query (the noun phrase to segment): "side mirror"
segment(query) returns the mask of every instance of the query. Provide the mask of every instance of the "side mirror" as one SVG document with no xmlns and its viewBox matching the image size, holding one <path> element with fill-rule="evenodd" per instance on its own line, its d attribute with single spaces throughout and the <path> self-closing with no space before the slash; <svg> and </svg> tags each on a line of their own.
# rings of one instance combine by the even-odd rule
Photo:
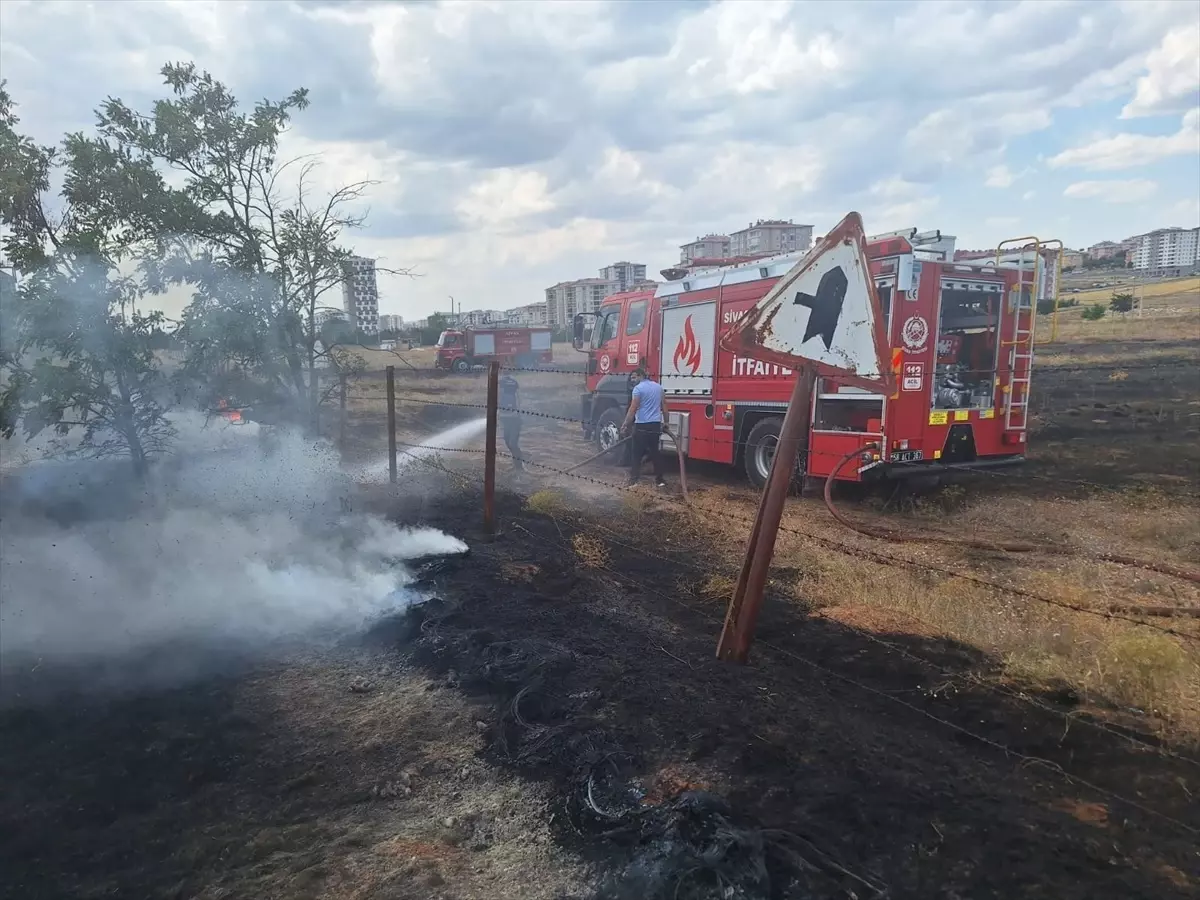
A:
<svg viewBox="0 0 1200 900">
<path fill-rule="evenodd" d="M 578 350 L 582 349 L 584 338 L 584 318 L 582 314 L 578 314 L 574 317 L 573 324 L 573 335 L 572 342 L 574 349 Z"/>
</svg>

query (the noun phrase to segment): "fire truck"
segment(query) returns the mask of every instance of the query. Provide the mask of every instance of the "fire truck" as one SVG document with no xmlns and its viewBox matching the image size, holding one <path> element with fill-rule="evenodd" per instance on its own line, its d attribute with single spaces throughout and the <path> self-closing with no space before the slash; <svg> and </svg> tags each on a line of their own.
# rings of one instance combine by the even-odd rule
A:
<svg viewBox="0 0 1200 900">
<path fill-rule="evenodd" d="M 1057 298 L 1062 255 L 1034 237 L 1005 241 L 989 259 L 955 262 L 953 236 L 910 229 L 868 238 L 867 258 L 879 301 L 895 379 L 894 392 L 886 395 L 822 376 L 813 391 L 810 435 L 801 475 L 855 480 L 922 477 L 935 480 L 952 469 L 1010 466 L 1024 461 L 1037 300 Z M 686 273 L 653 289 L 610 295 L 595 313 L 589 339 L 584 317 L 575 317 L 574 345 L 587 353 L 587 392 L 581 396 L 584 436 L 603 450 L 619 442 L 619 429 L 630 400 L 629 373 L 641 366 L 664 387 L 669 428 L 686 457 L 741 467 L 752 484 L 761 486 L 767 479 L 795 376 L 791 369 L 753 359 L 722 346 L 722 337 L 806 254 L 792 253 Z M 854 465 L 837 466 L 845 457 L 868 445 Z M 663 450 L 672 450 L 671 437 L 663 436 Z"/>
<path fill-rule="evenodd" d="M 485 365 L 492 361 L 525 368 L 552 364 L 552 329 L 544 327 L 469 327 L 464 330 L 447 330 L 442 332 L 436 344 L 435 367 L 456 372 L 466 372 L 477 365 Z"/>
</svg>

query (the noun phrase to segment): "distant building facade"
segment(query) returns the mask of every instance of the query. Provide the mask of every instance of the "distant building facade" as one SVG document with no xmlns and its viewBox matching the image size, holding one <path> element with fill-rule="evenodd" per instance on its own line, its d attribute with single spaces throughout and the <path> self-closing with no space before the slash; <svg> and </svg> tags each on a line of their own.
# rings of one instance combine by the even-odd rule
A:
<svg viewBox="0 0 1200 900">
<path fill-rule="evenodd" d="M 343 279 L 342 284 L 343 306 L 348 320 L 364 333 L 373 335 L 379 332 L 378 293 L 375 259 L 356 256 L 349 256 L 343 266 Z"/>
<path fill-rule="evenodd" d="M 637 283 L 646 279 L 647 268 L 645 264 L 633 263 L 625 261 L 620 261 L 603 268 L 599 272 L 600 279 L 617 283 L 619 291 L 631 290 Z"/>
<path fill-rule="evenodd" d="M 576 314 L 595 312 L 605 298 L 619 291 L 619 282 L 602 278 L 586 278 L 565 282 L 561 282 L 546 289 L 545 294 L 545 305 L 547 312 L 547 324 L 556 327 L 568 327 Z"/>
<path fill-rule="evenodd" d="M 378 326 L 380 331 L 385 331 L 398 332 L 404 328 L 404 320 L 402 316 L 390 314 L 380 314 L 378 318 L 379 322 Z"/>
<path fill-rule="evenodd" d="M 1094 260 L 1102 260 L 1124 255 L 1127 249 L 1123 243 L 1108 241 L 1102 241 L 1088 247 L 1086 252 L 1089 259 Z"/>
<path fill-rule="evenodd" d="M 728 235 L 714 234 L 708 234 L 680 246 L 680 263 L 686 265 L 697 259 L 723 259 L 730 256 L 731 239 Z"/>
<path fill-rule="evenodd" d="M 1200 268 L 1200 227 L 1188 229 L 1178 228 L 1163 228 L 1138 236 L 1136 244 L 1130 254 L 1132 268 L 1162 273 L 1185 272 Z"/>
<path fill-rule="evenodd" d="M 767 254 L 779 254 L 806 250 L 811 248 L 813 225 L 796 225 L 790 220 L 760 219 L 744 228 L 731 234 L 728 256 L 741 256 Z"/>
</svg>

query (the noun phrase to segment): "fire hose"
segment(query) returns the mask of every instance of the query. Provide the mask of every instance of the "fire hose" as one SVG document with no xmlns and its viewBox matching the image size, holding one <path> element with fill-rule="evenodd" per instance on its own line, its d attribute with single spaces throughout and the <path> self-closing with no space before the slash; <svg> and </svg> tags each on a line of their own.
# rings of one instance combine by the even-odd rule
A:
<svg viewBox="0 0 1200 900">
<path fill-rule="evenodd" d="M 675 446 L 679 467 L 681 490 L 686 503 L 689 499 L 685 464 L 681 445 L 669 428 L 664 423 L 662 430 L 672 441 Z M 576 470 L 606 455 L 616 448 L 631 440 L 632 434 L 615 442 L 607 448 L 577 464 L 565 470 L 565 474 L 571 474 Z"/>
<path fill-rule="evenodd" d="M 841 458 L 826 480 L 823 495 L 825 505 L 836 521 L 855 532 L 877 539 L 901 543 L 929 543 L 965 547 L 993 552 L 1026 553 L 1043 553 L 1053 555 L 1077 555 L 1096 561 L 1113 563 L 1152 571 L 1200 584 L 1200 572 L 1167 563 L 1159 563 L 1110 552 L 1087 553 L 1061 546 L 1037 544 L 1026 542 L 1003 542 L 903 533 L 853 522 L 839 511 L 833 502 L 832 493 L 833 484 L 841 470 L 852 460 L 879 449 L 875 443 L 864 445 Z M 1146 612 L 1150 615 L 1194 615 L 1195 611 L 1188 608 L 1155 608 L 1156 612 Z"/>
</svg>

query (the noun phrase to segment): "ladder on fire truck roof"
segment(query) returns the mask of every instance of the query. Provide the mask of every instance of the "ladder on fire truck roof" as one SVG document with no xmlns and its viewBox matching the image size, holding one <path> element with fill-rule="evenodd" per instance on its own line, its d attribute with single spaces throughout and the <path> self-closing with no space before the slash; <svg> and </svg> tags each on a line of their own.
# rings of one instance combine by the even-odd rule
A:
<svg viewBox="0 0 1200 900">
<path fill-rule="evenodd" d="M 1051 341 L 1057 336 L 1057 314 L 1063 243 L 1056 239 L 1042 241 L 1033 235 L 1001 241 L 996 250 L 995 265 L 1017 269 L 1017 282 L 1009 295 L 1008 303 L 1013 319 L 1012 340 L 1000 344 L 1010 348 L 1009 383 L 1003 387 L 1005 396 L 1005 430 L 1023 431 L 1027 428 L 1038 300 L 1053 299 L 1054 307 Z M 1048 296 L 1041 296 L 1047 274 L 1042 251 L 1049 245 L 1056 245 L 1054 278 L 1046 285 Z M 1004 247 L 1017 244 L 1015 266 L 1004 261 Z M 1023 312 L 1027 312 L 1028 327 L 1023 328 Z"/>
</svg>

